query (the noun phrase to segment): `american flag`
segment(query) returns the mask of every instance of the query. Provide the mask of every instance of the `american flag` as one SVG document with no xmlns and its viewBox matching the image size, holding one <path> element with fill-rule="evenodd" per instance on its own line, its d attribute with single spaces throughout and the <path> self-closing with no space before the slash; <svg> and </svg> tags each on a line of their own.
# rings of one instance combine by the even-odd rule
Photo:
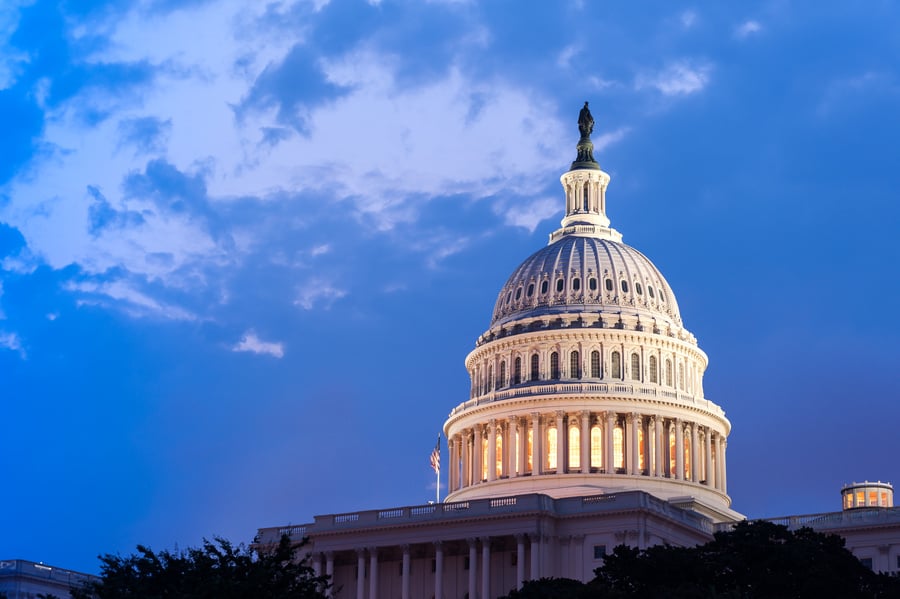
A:
<svg viewBox="0 0 900 599">
<path fill-rule="evenodd" d="M 439 473 L 440 469 L 440 435 L 438 435 L 437 441 L 435 446 L 430 456 L 430 460 L 431 466 L 436 473 Z"/>
</svg>

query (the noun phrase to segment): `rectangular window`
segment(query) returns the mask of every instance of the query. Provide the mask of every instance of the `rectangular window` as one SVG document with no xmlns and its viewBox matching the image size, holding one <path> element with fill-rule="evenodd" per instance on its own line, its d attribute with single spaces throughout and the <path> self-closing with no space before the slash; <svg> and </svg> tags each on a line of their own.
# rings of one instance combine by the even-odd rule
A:
<svg viewBox="0 0 900 599">
<path fill-rule="evenodd" d="M 593 559 L 597 560 L 605 558 L 606 554 L 606 545 L 593 545 Z"/>
<path fill-rule="evenodd" d="M 432 573 L 436 572 L 436 559 L 432 559 L 431 562 L 431 571 Z M 402 561 L 401 563 L 401 573 L 402 571 Z"/>
<path fill-rule="evenodd" d="M 470 561 L 468 556 L 467 556 L 465 557 L 464 558 L 464 570 L 469 570 L 470 568 Z"/>
<path fill-rule="evenodd" d="M 863 565 L 869 569 L 873 569 L 873 562 L 872 558 L 861 558 L 860 561 Z"/>
</svg>

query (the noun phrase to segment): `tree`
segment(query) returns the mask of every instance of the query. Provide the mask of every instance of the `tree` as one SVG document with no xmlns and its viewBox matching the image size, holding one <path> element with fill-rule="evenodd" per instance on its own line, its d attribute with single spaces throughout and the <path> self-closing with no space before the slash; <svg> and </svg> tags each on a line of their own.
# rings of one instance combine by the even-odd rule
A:
<svg viewBox="0 0 900 599">
<path fill-rule="evenodd" d="M 589 585 L 597 597 L 698 598 L 802 598 L 841 597 L 846 598 L 895 597 L 900 589 L 897 579 L 874 573 L 845 549 L 843 539 L 837 536 L 818 533 L 807 527 L 793 532 L 786 527 L 763 521 L 751 522 L 738 523 L 731 531 L 716 533 L 713 540 L 701 546 L 686 548 L 659 546 L 641 550 L 620 546 L 605 558 L 604 565 L 595 571 L 596 577 Z"/>
<path fill-rule="evenodd" d="M 276 546 L 265 549 L 248 549 L 243 544 L 235 545 L 224 539 L 204 540 L 201 547 L 179 552 L 162 551 L 158 553 L 138 544 L 136 554 L 125 557 L 108 554 L 99 558 L 102 563 L 100 581 L 87 582 L 83 588 L 72 591 L 73 599 L 158 599 L 163 597 L 185 599 L 324 599 L 330 585 L 326 576 L 316 576 L 305 558 L 296 561 L 295 552 L 302 544 L 294 544 L 285 534 Z"/>
</svg>

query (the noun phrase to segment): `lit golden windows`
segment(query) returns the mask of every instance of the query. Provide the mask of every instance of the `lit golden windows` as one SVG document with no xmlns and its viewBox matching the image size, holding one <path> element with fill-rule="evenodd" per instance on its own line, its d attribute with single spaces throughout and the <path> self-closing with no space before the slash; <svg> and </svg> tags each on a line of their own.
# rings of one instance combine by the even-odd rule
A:
<svg viewBox="0 0 900 599">
<path fill-rule="evenodd" d="M 568 428 L 568 464 L 571 469 L 576 469 L 581 467 L 580 460 L 580 431 L 578 427 L 573 425 Z"/>
<path fill-rule="evenodd" d="M 503 454 L 503 435 L 499 431 L 496 435 L 495 448 L 495 476 L 498 478 L 502 476 Z"/>
<path fill-rule="evenodd" d="M 527 460 L 526 469 L 529 473 L 533 472 L 533 442 L 534 438 L 533 433 L 533 429 L 529 427 L 527 435 Z"/>
<path fill-rule="evenodd" d="M 590 463 L 592 468 L 603 469 L 603 456 L 602 433 L 600 425 L 594 425 L 591 429 L 590 435 L 591 451 Z"/>
<path fill-rule="evenodd" d="M 624 430 L 619 422 L 617 422 L 613 431 L 613 452 L 614 466 L 617 470 L 626 468 L 625 467 Z"/>
<path fill-rule="evenodd" d="M 547 443 L 546 457 L 547 455 L 546 468 L 551 470 L 557 468 L 557 430 L 554 426 L 547 429 L 546 439 Z"/>
</svg>

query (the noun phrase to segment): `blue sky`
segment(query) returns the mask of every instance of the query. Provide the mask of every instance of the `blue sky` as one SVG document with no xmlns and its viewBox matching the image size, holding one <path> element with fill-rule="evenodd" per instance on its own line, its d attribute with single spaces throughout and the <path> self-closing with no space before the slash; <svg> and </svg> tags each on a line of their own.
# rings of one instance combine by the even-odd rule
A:
<svg viewBox="0 0 900 599">
<path fill-rule="evenodd" d="M 435 495 L 428 455 L 450 409 L 468 397 L 464 358 L 488 323 L 497 292 L 518 262 L 543 245 L 563 214 L 559 177 L 575 156 L 577 110 L 589 99 L 595 119 L 595 156 L 611 177 L 607 212 L 626 241 L 653 259 L 676 292 L 684 320 L 710 358 L 704 389 L 733 421 L 727 464 L 733 507 L 752 517 L 838 510 L 840 485 L 865 478 L 897 481 L 898 351 L 898 146 L 900 135 L 900 8 L 889 2 L 656 3 L 277 0 L 269 3 L 158 0 L 101 2 L 7 0 L 0 8 L 0 332 L 5 483 L 0 513 L 0 558 L 20 557 L 95 572 L 99 553 L 191 545 L 212 534 L 249 542 L 257 527 L 309 521 L 314 514 L 424 503 Z"/>
</svg>

